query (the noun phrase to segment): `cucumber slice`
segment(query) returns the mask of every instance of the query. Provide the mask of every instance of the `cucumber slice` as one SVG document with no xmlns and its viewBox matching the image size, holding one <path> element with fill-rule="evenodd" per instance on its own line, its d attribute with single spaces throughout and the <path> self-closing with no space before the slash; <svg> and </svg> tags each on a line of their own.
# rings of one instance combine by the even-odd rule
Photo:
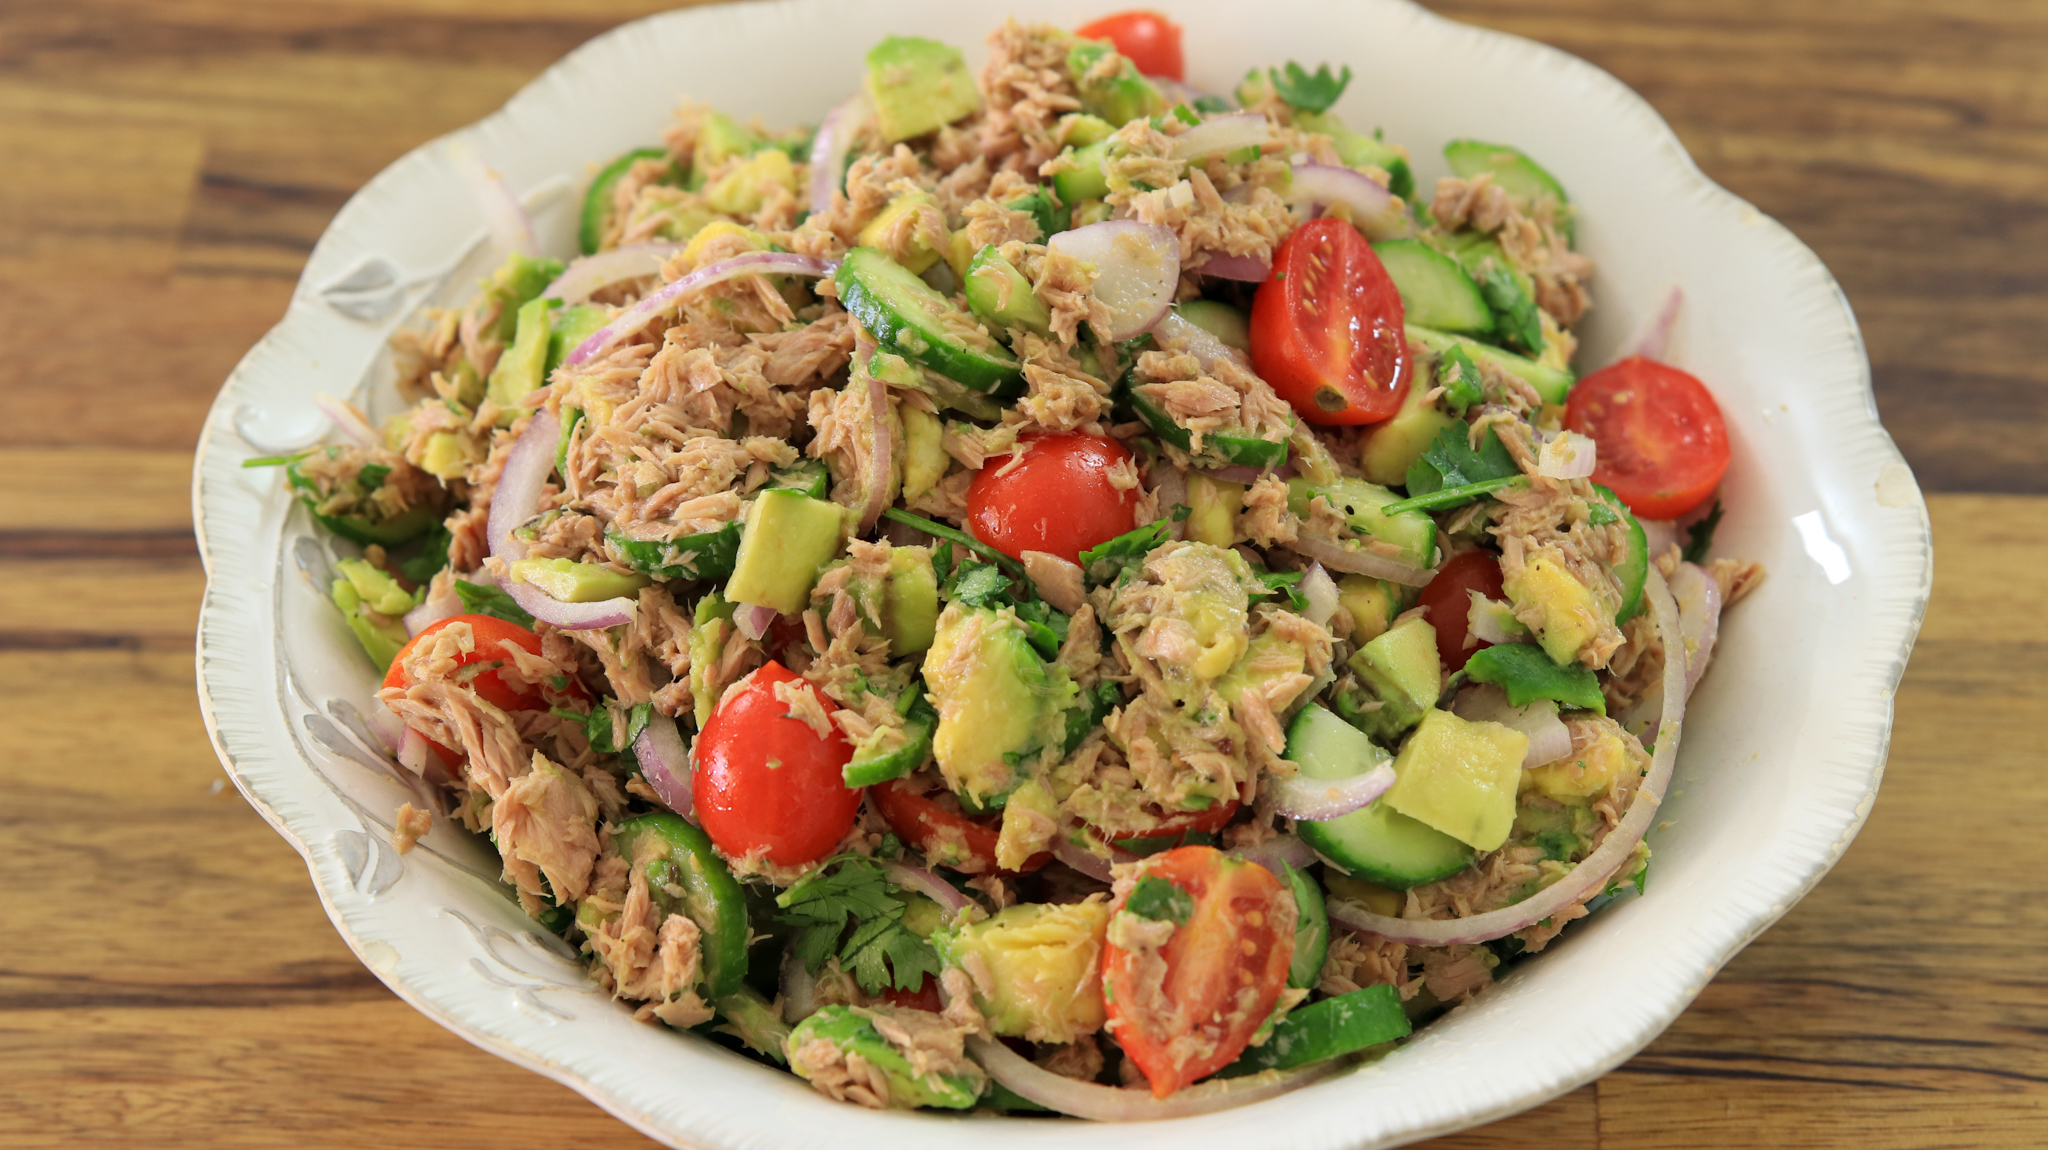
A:
<svg viewBox="0 0 2048 1150">
<path fill-rule="evenodd" d="M 991 245 L 984 245 L 968 265 L 963 291 L 970 310 L 990 328 L 1002 334 L 1012 327 L 1021 327 L 1043 336 L 1050 335 L 1051 316 L 1048 308 L 1035 294 L 1029 281 Z"/>
<path fill-rule="evenodd" d="M 1071 156 L 1071 163 L 1063 164 L 1052 178 L 1053 187 L 1061 202 L 1071 208 L 1086 200 L 1100 200 L 1110 191 L 1105 168 L 1109 141 L 1104 140 L 1080 148 L 1072 149 L 1062 157 Z M 1078 226 L 1082 221 L 1074 220 L 1074 225 Z"/>
<path fill-rule="evenodd" d="M 1298 822 L 1297 834 L 1323 857 L 1347 873 L 1396 889 L 1405 889 L 1450 876 L 1470 865 L 1476 853 L 1462 842 L 1377 802 L 1332 820 Z M 1366 772 L 1391 757 L 1351 725 L 1317 704 L 1308 704 L 1290 723 L 1285 757 L 1299 765 L 1304 776 L 1316 779 L 1340 779 Z"/>
<path fill-rule="evenodd" d="M 667 158 L 668 153 L 662 148 L 643 148 L 630 151 L 614 160 L 598 173 L 586 193 L 580 214 L 579 247 L 583 255 L 595 254 L 599 248 L 607 217 L 610 211 L 613 190 L 620 178 L 639 160 Z"/>
<path fill-rule="evenodd" d="M 1404 511 L 1391 515 L 1382 514 L 1379 509 L 1402 498 L 1385 487 L 1356 478 L 1343 478 L 1331 484 L 1319 485 L 1300 478 L 1288 480 L 1290 509 L 1295 515 L 1307 518 L 1311 503 L 1319 495 L 1344 516 L 1352 530 L 1360 535 L 1373 537 L 1399 548 L 1398 558 L 1422 568 L 1432 567 L 1435 557 L 1436 525 L 1425 510 Z"/>
<path fill-rule="evenodd" d="M 1552 368 L 1522 356 L 1459 335 L 1410 324 L 1404 329 L 1409 339 L 1438 354 L 1453 346 L 1461 347 L 1476 363 L 1490 361 L 1498 368 L 1521 379 L 1534 388 L 1546 404 L 1561 404 L 1576 381 L 1576 376 L 1569 371 Z"/>
<path fill-rule="evenodd" d="M 1318 984 L 1328 949 L 1330 930 L 1322 888 L 1315 878 L 1303 870 L 1282 864 L 1296 903 L 1297 917 L 1295 951 L 1289 967 L 1288 986 L 1295 988 L 1313 988 Z"/>
<path fill-rule="evenodd" d="M 1248 353 L 1250 349 L 1249 318 L 1244 312 L 1225 303 L 1201 299 L 1173 305 L 1173 311 L 1184 319 L 1212 335 L 1227 346 Z"/>
<path fill-rule="evenodd" d="M 978 392 L 1002 394 L 1021 388 L 1023 374 L 1017 358 L 992 341 L 986 349 L 970 346 L 956 330 L 974 324 L 967 312 L 879 250 L 860 246 L 847 254 L 834 277 L 844 307 L 882 346 Z M 956 318 L 951 326 L 942 318 L 950 315 Z"/>
<path fill-rule="evenodd" d="M 1507 145 L 1467 139 L 1451 141 L 1444 150 L 1447 162 L 1456 176 L 1466 178 L 1490 171 L 1496 184 L 1512 195 L 1533 200 L 1550 199 L 1562 206 L 1569 206 L 1569 197 L 1554 176 L 1520 150 Z M 1571 219 L 1568 213 L 1563 217 L 1568 239 L 1572 238 Z"/>
<path fill-rule="evenodd" d="M 1405 239 L 1376 243 L 1371 246 L 1399 290 L 1408 322 L 1425 327 L 1455 333 L 1482 334 L 1492 331 L 1494 324 L 1492 313 L 1479 287 L 1457 261 L 1417 240 Z"/>
<path fill-rule="evenodd" d="M 794 490 L 815 499 L 827 499 L 830 481 L 828 468 L 822 460 L 806 460 L 773 474 L 768 485 L 769 489 Z"/>
<path fill-rule="evenodd" d="M 1639 614 L 1643 606 L 1643 592 L 1649 565 L 1646 533 L 1636 517 L 1611 489 L 1601 485 L 1593 484 L 1604 500 L 1626 523 L 1628 532 L 1628 554 L 1622 563 L 1614 567 L 1613 571 L 1624 592 L 1624 601 L 1616 616 L 1617 624 L 1624 623 Z"/>
<path fill-rule="evenodd" d="M 685 913 L 701 929 L 701 984 L 712 998 L 738 993 L 747 971 L 748 915 L 743 891 L 703 831 L 673 813 L 663 812 L 638 817 L 617 826 L 612 835 L 627 859 L 636 857 L 641 838 L 653 836 L 661 848 L 646 868 L 656 903 L 666 913 Z"/>
<path fill-rule="evenodd" d="M 1346 1055 L 1407 1036 L 1413 1027 L 1403 1008 L 1398 989 L 1389 985 L 1375 985 L 1299 1007 L 1285 1016 L 1265 1043 L 1247 1049 L 1238 1060 L 1218 1073 L 1220 1078 L 1236 1077 L 1264 1070 L 1287 1069 Z"/>
<path fill-rule="evenodd" d="M 1133 410 L 1157 437 L 1194 457 L 1198 463 L 1263 467 L 1278 467 L 1287 460 L 1288 440 L 1267 440 L 1253 436 L 1241 430 L 1204 433 L 1201 453 L 1192 451 L 1193 436 L 1189 430 L 1178 425 L 1161 409 L 1134 390 L 1127 388 L 1125 394 Z"/>
<path fill-rule="evenodd" d="M 931 757 L 932 737 L 938 721 L 937 713 L 921 696 L 906 715 L 905 732 L 909 737 L 909 743 L 885 753 L 865 758 L 859 753 L 843 767 L 843 779 L 848 788 L 858 788 L 881 783 L 906 776 L 923 766 Z"/>
<path fill-rule="evenodd" d="M 634 569 L 660 579 L 723 579 L 731 574 L 742 532 L 740 523 L 735 521 L 718 530 L 687 536 L 671 541 L 637 541 L 615 531 L 607 531 L 608 540 Z"/>
</svg>

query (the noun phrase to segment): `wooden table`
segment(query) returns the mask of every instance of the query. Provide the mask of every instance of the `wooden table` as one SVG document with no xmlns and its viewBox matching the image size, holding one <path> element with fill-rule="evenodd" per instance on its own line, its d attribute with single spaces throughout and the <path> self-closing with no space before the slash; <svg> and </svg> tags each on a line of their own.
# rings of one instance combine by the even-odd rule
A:
<svg viewBox="0 0 2048 1150">
<path fill-rule="evenodd" d="M 659 0 L 294 0 L 6 0 L 0 15 L 0 484 L 0 693 L 12 706 L 0 781 L 0 1146 L 629 1146 L 647 1141 L 567 1090 L 481 1053 L 403 1006 L 348 953 L 323 917 L 299 859 L 225 784 L 194 707 L 191 637 L 203 579 L 189 527 L 188 454 L 219 380 L 282 311 L 307 250 L 348 193 L 412 145 L 485 114 L 563 51 Z M 2048 4 L 2040 0 L 1453 0 L 1445 12 L 1559 44 L 1610 69 L 1656 103 L 1711 175 L 1795 228 L 1839 274 L 1863 321 L 1886 418 L 1929 492 L 1941 554 L 1934 601 L 1902 691 L 1888 782 L 1869 824 L 1832 877 L 1731 965 L 1660 1040 L 1614 1074 L 1538 1110 L 1437 1144 L 1464 1147 L 1940 1147 L 2048 1144 L 2048 915 L 2042 722 L 2048 711 L 2048 471 L 2038 460 L 2048 400 Z"/>
</svg>

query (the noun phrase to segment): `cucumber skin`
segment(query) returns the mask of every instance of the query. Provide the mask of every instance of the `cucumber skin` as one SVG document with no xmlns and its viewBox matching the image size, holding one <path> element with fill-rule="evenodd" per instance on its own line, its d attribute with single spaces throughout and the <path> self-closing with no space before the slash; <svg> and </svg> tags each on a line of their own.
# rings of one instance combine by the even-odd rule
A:
<svg viewBox="0 0 2048 1150">
<path fill-rule="evenodd" d="M 718 580 L 731 574 L 741 534 L 741 523 L 735 521 L 716 531 L 702 533 L 667 542 L 634 540 L 615 532 L 608 532 L 608 538 L 635 570 L 664 580 L 679 579 Z M 669 564 L 663 562 L 672 549 L 679 557 L 694 556 L 694 561 Z"/>
<path fill-rule="evenodd" d="M 1403 847 L 1418 846 L 1424 850 L 1441 847 L 1436 838 L 1458 845 L 1456 852 L 1446 848 L 1442 859 L 1389 859 L 1383 851 L 1377 858 L 1360 853 L 1358 839 L 1363 838 L 1365 847 L 1383 846 L 1388 815 L 1399 816 L 1377 803 L 1328 821 L 1298 821 L 1297 834 L 1314 850 L 1342 872 L 1395 889 L 1406 889 L 1451 876 L 1468 867 L 1475 856 L 1470 849 L 1420 824 L 1415 825 L 1428 833 L 1420 844 L 1394 844 L 1398 854 Z M 1343 770 L 1345 758 L 1358 758 L 1358 744 L 1366 744 L 1372 764 L 1383 760 L 1362 733 L 1318 704 L 1310 704 L 1289 724 L 1285 757 L 1301 765 L 1304 774 L 1312 778 L 1342 778 L 1357 772 Z"/>
<path fill-rule="evenodd" d="M 1530 384 L 1547 404 L 1562 404 L 1577 380 L 1571 372 L 1550 368 L 1526 357 L 1453 333 L 1438 331 L 1412 323 L 1405 326 L 1405 334 L 1410 341 L 1421 344 L 1429 351 L 1439 353 L 1453 345 L 1462 347 L 1475 361 L 1490 360 L 1498 367 Z"/>
<path fill-rule="evenodd" d="M 1371 245 L 1402 296 L 1407 322 L 1422 327 L 1465 335 L 1485 335 L 1496 327 L 1492 312 L 1476 282 L 1455 260 L 1416 240 L 1393 240 Z"/>
<path fill-rule="evenodd" d="M 742 888 L 716 853 L 707 834 L 677 815 L 663 811 L 640 816 L 618 826 L 613 835 L 628 853 L 640 834 L 653 834 L 666 841 L 671 849 L 668 861 L 674 864 L 686 894 L 682 908 L 703 932 L 702 956 L 704 963 L 703 981 L 712 999 L 739 992 L 747 972 L 748 913 Z"/>
<path fill-rule="evenodd" d="M 971 390 L 1001 396 L 1013 395 L 1023 387 L 1022 367 L 1009 353 L 998 348 L 988 352 L 976 351 L 954 341 L 933 338 L 883 297 L 881 287 L 868 281 L 887 274 L 887 267 L 900 271 L 923 291 L 951 306 L 957 306 L 910 274 L 885 253 L 873 248 L 856 248 L 844 258 L 834 278 L 844 307 L 887 350 L 930 368 Z M 902 338 L 908 332 L 913 338 L 907 341 Z"/>
<path fill-rule="evenodd" d="M 858 788 L 890 781 L 913 773 L 930 758 L 932 736 L 936 728 L 938 715 L 930 706 L 920 700 L 906 717 L 906 729 L 912 739 L 907 745 L 879 758 L 863 760 L 857 758 L 848 762 L 843 769 L 843 780 L 848 788 Z"/>
<path fill-rule="evenodd" d="M 616 159 L 599 172 L 586 193 L 579 219 L 579 247 L 583 255 L 594 255 L 599 247 L 605 212 L 608 208 L 611 192 L 617 181 L 638 160 L 664 158 L 668 155 L 664 149 L 643 148 L 630 151 Z"/>
<path fill-rule="evenodd" d="M 1287 440 L 1272 441 L 1224 433 L 1205 433 L 1203 452 L 1195 453 L 1189 449 L 1193 441 L 1192 433 L 1176 424 L 1161 410 L 1127 386 L 1126 396 L 1134 412 L 1159 439 L 1194 456 L 1196 460 L 1213 459 L 1225 465 L 1240 465 L 1256 467 L 1279 467 L 1286 462 L 1288 451 Z"/>
<path fill-rule="evenodd" d="M 1625 590 L 1625 599 L 1616 616 L 1617 625 L 1625 623 L 1640 613 L 1643 605 L 1643 595 L 1649 563 L 1646 534 L 1638 519 L 1610 488 L 1595 483 L 1594 488 L 1603 495 L 1607 503 L 1622 516 L 1629 529 L 1629 556 L 1622 566 L 1612 569 Z"/>
</svg>

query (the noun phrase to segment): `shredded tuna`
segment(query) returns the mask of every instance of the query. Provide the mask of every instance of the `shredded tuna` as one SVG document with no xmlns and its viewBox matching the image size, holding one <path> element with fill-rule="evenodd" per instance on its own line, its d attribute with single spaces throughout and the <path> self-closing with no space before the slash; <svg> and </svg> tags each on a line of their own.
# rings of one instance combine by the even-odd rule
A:
<svg viewBox="0 0 2048 1150">
<path fill-rule="evenodd" d="M 415 808 L 411 803 L 405 803 L 397 810 L 391 842 L 400 855 L 406 854 L 424 837 L 432 830 L 433 818 L 430 811 Z"/>
</svg>

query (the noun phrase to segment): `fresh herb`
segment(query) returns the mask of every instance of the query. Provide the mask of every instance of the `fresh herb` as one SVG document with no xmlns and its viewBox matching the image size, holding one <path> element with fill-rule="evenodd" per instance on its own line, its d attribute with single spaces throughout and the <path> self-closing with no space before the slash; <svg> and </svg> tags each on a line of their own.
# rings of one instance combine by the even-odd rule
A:
<svg viewBox="0 0 2048 1150">
<path fill-rule="evenodd" d="M 401 575 L 415 584 L 425 584 L 448 565 L 452 536 L 444 523 L 425 537 L 417 554 L 396 564 Z"/>
<path fill-rule="evenodd" d="M 937 976 L 943 968 L 932 946 L 901 923 L 907 905 L 898 897 L 879 864 L 863 856 L 847 854 L 801 880 L 777 897 L 778 921 L 798 929 L 790 950 L 813 975 L 831 958 L 838 957 L 841 968 L 851 974 L 866 993 L 879 995 L 888 989 L 917 990 L 927 975 Z"/>
<path fill-rule="evenodd" d="M 1217 114 L 1231 112 L 1233 108 L 1230 102 L 1223 97 L 1215 95 L 1204 95 L 1197 98 L 1194 102 L 1194 106 L 1197 111 L 1208 114 Z"/>
<path fill-rule="evenodd" d="M 1336 103 L 1352 78 L 1352 69 L 1347 65 L 1342 68 L 1341 74 L 1333 76 L 1327 63 L 1320 65 L 1314 74 L 1310 74 L 1297 63 L 1290 61 L 1281 69 L 1269 69 L 1268 74 L 1275 92 L 1285 103 L 1299 110 L 1315 113 L 1325 112 Z"/>
<path fill-rule="evenodd" d="M 1178 104 L 1171 110 L 1173 115 L 1183 123 L 1189 126 L 1197 126 L 1202 122 L 1201 117 L 1195 109 L 1186 104 Z"/>
<path fill-rule="evenodd" d="M 1709 513 L 1688 529 L 1688 541 L 1682 555 L 1684 561 L 1698 564 L 1705 561 L 1715 533 L 1724 511 L 1723 504 L 1717 499 Z"/>
<path fill-rule="evenodd" d="M 1443 399 L 1446 408 L 1461 418 L 1469 407 L 1482 401 L 1484 396 L 1480 372 L 1475 363 L 1461 346 L 1453 345 L 1439 356 L 1436 368 L 1437 383 L 1446 390 Z"/>
<path fill-rule="evenodd" d="M 1184 505 L 1176 505 L 1171 515 L 1115 537 L 1080 554 L 1080 566 L 1091 581 L 1099 584 L 1112 582 L 1126 571 L 1140 564 L 1146 554 L 1168 540 L 1174 524 L 1186 519 L 1191 509 Z"/>
<path fill-rule="evenodd" d="M 1019 577 L 1025 574 L 1022 564 L 1005 554 L 962 531 L 900 509 L 891 508 L 884 511 L 884 517 L 925 532 L 937 538 L 947 540 L 979 555 Z"/>
<path fill-rule="evenodd" d="M 992 610 L 1011 608 L 1024 629 L 1027 638 L 1043 657 L 1049 660 L 1056 656 L 1067 635 L 1070 623 L 1069 617 L 1036 598 L 1016 594 L 1010 577 L 997 567 L 963 556 L 957 565 L 951 565 L 950 544 L 943 544 L 934 558 L 934 570 L 949 571 L 943 578 L 941 590 L 947 600 L 967 606 Z"/>
<path fill-rule="evenodd" d="M 356 481 L 366 492 L 380 487 L 393 468 L 385 464 L 367 463 L 360 467 Z"/>
<path fill-rule="evenodd" d="M 1507 342 L 1533 354 L 1539 352 L 1544 345 L 1538 307 L 1512 271 L 1490 264 L 1479 285 L 1483 296 L 1494 314 L 1497 329 Z"/>
<path fill-rule="evenodd" d="M 1299 613 L 1309 608 L 1308 598 L 1299 588 L 1304 574 L 1299 571 L 1268 571 L 1259 573 L 1258 578 L 1266 589 L 1264 594 L 1283 594 L 1287 597 L 1291 610 Z"/>
<path fill-rule="evenodd" d="M 1124 702 L 1121 689 L 1114 681 L 1104 680 L 1097 683 L 1093 691 L 1082 691 L 1077 697 L 1075 707 L 1067 711 L 1065 717 L 1066 727 L 1061 757 L 1072 755 L 1091 732 L 1101 726 L 1112 710 Z"/>
<path fill-rule="evenodd" d="M 587 740 L 593 751 L 604 754 L 620 754 L 628 749 L 651 720 L 652 708 L 650 703 L 637 704 L 626 710 L 624 741 L 614 742 L 614 708 L 621 706 L 617 699 L 606 696 L 601 705 L 593 708 L 586 714 L 563 708 L 555 708 L 553 714 L 560 718 L 584 723 Z"/>
<path fill-rule="evenodd" d="M 1156 921 L 1171 921 L 1178 925 L 1186 923 L 1195 910 L 1193 896 L 1186 890 L 1155 874 L 1145 874 L 1140 877 L 1125 902 L 1124 910 L 1139 917 Z"/>
<path fill-rule="evenodd" d="M 1234 164 L 1244 164 L 1253 162 L 1259 159 L 1262 153 L 1260 145 L 1246 145 L 1226 153 L 1224 157 L 1226 162 Z"/>
<path fill-rule="evenodd" d="M 1381 515 L 1393 515 L 1415 510 L 1432 511 L 1466 504 L 1481 496 L 1503 489 L 1523 485 L 1522 477 L 1517 475 L 1496 478 L 1442 489 L 1382 506 L 1378 510 Z"/>
<path fill-rule="evenodd" d="M 981 563 L 971 558 L 963 558 L 953 570 L 943 589 L 946 599 L 968 606 L 996 609 L 1012 602 L 1011 582 L 1001 569 L 992 564 Z"/>
<path fill-rule="evenodd" d="M 1015 615 L 1024 625 L 1026 638 L 1044 659 L 1055 659 L 1068 634 L 1071 620 L 1066 614 L 1055 609 L 1040 599 L 1031 599 L 1015 605 Z"/>
<path fill-rule="evenodd" d="M 1406 478 L 1410 498 L 1436 494 L 1455 488 L 1468 487 L 1492 480 L 1508 479 L 1519 475 L 1519 469 L 1492 428 L 1487 428 L 1477 450 L 1470 445 L 1467 428 L 1460 426 L 1443 430 L 1408 470 Z M 1446 507 L 1469 501 L 1481 493 L 1476 490 L 1449 501 L 1450 496 L 1441 497 L 1433 506 Z M 1382 514 L 1394 513 L 1382 507 Z"/>
<path fill-rule="evenodd" d="M 1564 705 L 1605 713 L 1606 705 L 1595 672 L 1580 663 L 1560 665 L 1539 647 L 1529 644 L 1512 643 L 1486 647 L 1474 653 L 1467 662 L 1465 672 L 1471 681 L 1496 684 L 1503 689 L 1511 706 L 1520 707 L 1540 699 L 1550 699 Z"/>
<path fill-rule="evenodd" d="M 464 607 L 464 613 L 487 615 L 531 630 L 536 620 L 505 592 L 499 588 L 456 580 L 454 588 Z"/>
<path fill-rule="evenodd" d="M 240 466 L 246 469 L 289 465 L 304 457 L 304 453 L 288 454 L 258 457 L 245 460 Z"/>
<path fill-rule="evenodd" d="M 1588 519 L 1589 525 L 1597 527 L 1612 524 L 1620 521 L 1621 517 L 1612 507 L 1603 500 L 1595 500 L 1588 504 Z"/>
</svg>

